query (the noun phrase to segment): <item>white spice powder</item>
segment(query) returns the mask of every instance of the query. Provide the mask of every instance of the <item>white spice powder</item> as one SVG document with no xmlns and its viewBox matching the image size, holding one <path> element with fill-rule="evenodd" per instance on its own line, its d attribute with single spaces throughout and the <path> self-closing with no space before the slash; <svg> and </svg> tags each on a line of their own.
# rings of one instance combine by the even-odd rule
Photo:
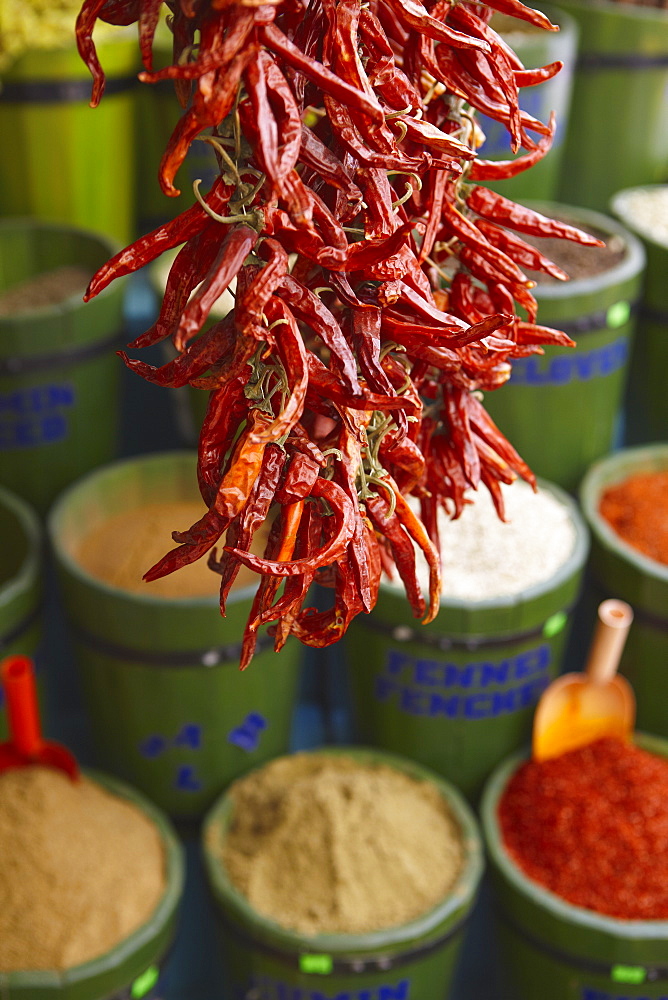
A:
<svg viewBox="0 0 668 1000">
<path fill-rule="evenodd" d="M 623 202 L 625 214 L 639 232 L 648 238 L 668 247 L 668 185 L 635 190 L 624 196 Z"/>
<path fill-rule="evenodd" d="M 442 593 L 443 597 L 474 602 L 510 596 L 549 579 L 569 558 L 575 547 L 576 529 L 569 509 L 549 492 L 539 489 L 536 494 L 524 481 L 518 480 L 510 486 L 502 486 L 507 521 L 502 523 L 494 509 L 490 495 L 484 487 L 469 493 L 468 498 L 472 501 L 457 520 L 450 519 L 443 511 L 438 512 L 442 560 Z M 418 577 L 425 591 L 428 587 L 428 571 L 419 554 L 418 559 Z M 402 582 L 397 576 L 392 584 L 401 588 Z"/>
</svg>

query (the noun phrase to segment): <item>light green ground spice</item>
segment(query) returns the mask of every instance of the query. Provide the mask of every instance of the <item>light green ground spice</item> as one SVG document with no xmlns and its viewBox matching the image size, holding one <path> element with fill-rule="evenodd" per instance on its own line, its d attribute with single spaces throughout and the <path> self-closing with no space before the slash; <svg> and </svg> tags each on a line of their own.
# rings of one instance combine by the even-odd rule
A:
<svg viewBox="0 0 668 1000">
<path fill-rule="evenodd" d="M 277 760 L 233 785 L 234 822 L 225 842 L 216 849 L 233 882 L 257 911 L 286 927 L 311 935 L 324 932 L 361 933 L 402 924 L 429 910 L 447 895 L 463 866 L 463 853 L 460 831 L 438 789 L 388 767 L 359 764 L 351 758 L 321 754 L 298 754 Z"/>
</svg>

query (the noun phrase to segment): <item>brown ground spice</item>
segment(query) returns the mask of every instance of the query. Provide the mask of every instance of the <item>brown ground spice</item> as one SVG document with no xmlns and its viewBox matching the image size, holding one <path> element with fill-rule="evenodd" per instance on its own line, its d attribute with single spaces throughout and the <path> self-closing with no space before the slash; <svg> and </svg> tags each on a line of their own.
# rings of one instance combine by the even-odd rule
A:
<svg viewBox="0 0 668 1000">
<path fill-rule="evenodd" d="M 109 584 L 128 591 L 166 598 L 212 597 L 219 591 L 220 577 L 208 568 L 205 557 L 161 579 L 148 583 L 142 579 L 145 572 L 176 544 L 170 535 L 173 531 L 186 529 L 206 512 L 200 501 L 180 501 L 168 503 L 153 503 L 112 516 L 94 527 L 81 541 L 74 555 L 82 567 L 91 575 Z M 235 587 L 240 588 L 257 583 L 258 575 L 242 566 L 235 582 Z"/>
<path fill-rule="evenodd" d="M 346 757 L 321 754 L 298 754 L 275 761 L 233 784 L 234 821 L 224 844 L 209 844 L 228 871 L 231 880 L 257 911 L 288 928 L 310 935 L 325 932 L 362 933 L 411 921 L 437 904 L 451 888 L 464 863 L 460 831 L 438 789 L 384 765 L 365 765 Z"/>
<path fill-rule="evenodd" d="M 134 805 L 111 794 L 84 776 L 76 783 L 60 772 L 44 767 L 29 767 L 6 771 L 0 777 L 0 971 L 66 969 L 102 955 L 144 924 L 154 912 L 165 888 L 165 858 L 158 830 Z"/>
<path fill-rule="evenodd" d="M 52 305 L 56 305 L 76 294 L 83 296 L 91 276 L 89 270 L 77 265 L 64 265 L 25 280 L 0 294 L 0 316 L 16 315 L 25 312 L 29 312 Z"/>
<path fill-rule="evenodd" d="M 599 503 L 599 513 L 623 540 L 650 558 L 668 566 L 668 471 L 637 474 L 629 477 L 619 483 L 610 486 L 603 491 Z"/>
</svg>

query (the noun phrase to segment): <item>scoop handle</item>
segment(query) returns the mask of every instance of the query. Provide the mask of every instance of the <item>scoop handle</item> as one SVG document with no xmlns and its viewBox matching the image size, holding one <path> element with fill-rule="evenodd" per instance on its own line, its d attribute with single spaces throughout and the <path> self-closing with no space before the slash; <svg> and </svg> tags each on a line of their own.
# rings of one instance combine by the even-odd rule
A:
<svg viewBox="0 0 668 1000">
<path fill-rule="evenodd" d="M 23 756 L 30 758 L 38 754 L 42 746 L 42 740 L 38 709 L 37 694 L 32 660 L 26 656 L 17 655 L 5 659 L 0 666 L 0 678 L 5 691 L 10 738 L 16 750 Z"/>
<path fill-rule="evenodd" d="M 595 683 L 602 684 L 611 680 L 615 676 L 633 618 L 633 610 L 627 603 L 617 599 L 609 599 L 600 604 L 598 610 L 598 621 L 590 649 L 585 672 L 588 678 Z"/>
</svg>

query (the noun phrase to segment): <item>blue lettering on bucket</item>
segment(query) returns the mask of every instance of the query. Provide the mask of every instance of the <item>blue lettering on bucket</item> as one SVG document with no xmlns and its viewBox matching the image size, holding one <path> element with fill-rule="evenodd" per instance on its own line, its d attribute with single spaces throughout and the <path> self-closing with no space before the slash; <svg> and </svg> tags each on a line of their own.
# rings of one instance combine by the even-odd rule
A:
<svg viewBox="0 0 668 1000">
<path fill-rule="evenodd" d="M 248 752 L 252 752 L 258 747 L 261 733 L 268 725 L 267 721 L 259 712 L 253 712 L 248 714 L 241 725 L 230 731 L 227 738 L 228 742 Z"/>
<path fill-rule="evenodd" d="M 176 788 L 182 791 L 191 792 L 199 791 L 203 787 L 201 781 L 197 776 L 195 768 L 189 765 L 178 767 L 174 784 Z"/>
<path fill-rule="evenodd" d="M 156 733 L 148 735 L 139 745 L 139 751 L 141 755 L 150 759 L 157 757 L 172 748 L 197 750 L 201 748 L 203 740 L 202 727 L 195 723 L 185 723 L 172 739 Z"/>
<path fill-rule="evenodd" d="M 533 356 L 514 360 L 509 384 L 522 385 L 562 385 L 576 381 L 587 381 L 594 378 L 607 376 L 623 367 L 627 362 L 629 350 L 627 338 L 623 338 L 587 352 L 579 351 L 569 355 L 549 358 Z"/>
<path fill-rule="evenodd" d="M 403 979 L 392 985 L 386 984 L 375 987 L 367 987 L 359 990 L 355 989 L 333 992 L 327 990 L 296 986 L 261 975 L 256 975 L 245 985 L 235 987 L 235 995 L 239 995 L 239 1000 L 257 996 L 258 1000 L 411 1000 L 411 983 L 409 979 Z"/>
<path fill-rule="evenodd" d="M 75 390 L 73 384 L 67 383 L 42 385 L 0 394 L 0 450 L 20 449 L 55 443 L 65 439 L 68 434 L 67 410 L 75 404 Z"/>
<path fill-rule="evenodd" d="M 645 995 L 614 994 L 594 988 L 583 986 L 581 993 L 581 1000 L 668 1000 L 668 995 L 665 994 L 656 998 L 651 998 Z"/>
<path fill-rule="evenodd" d="M 388 652 L 384 673 L 375 677 L 375 696 L 378 701 L 392 704 L 406 714 L 429 717 L 458 718 L 476 720 L 496 717 L 532 708 L 549 682 L 552 655 L 549 643 L 542 644 L 498 661 L 484 660 L 459 665 L 443 660 L 431 660 L 416 658 L 395 648 Z"/>
</svg>

